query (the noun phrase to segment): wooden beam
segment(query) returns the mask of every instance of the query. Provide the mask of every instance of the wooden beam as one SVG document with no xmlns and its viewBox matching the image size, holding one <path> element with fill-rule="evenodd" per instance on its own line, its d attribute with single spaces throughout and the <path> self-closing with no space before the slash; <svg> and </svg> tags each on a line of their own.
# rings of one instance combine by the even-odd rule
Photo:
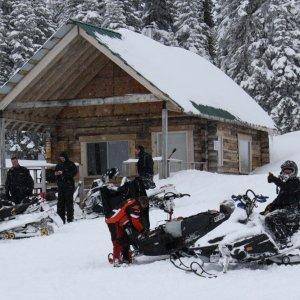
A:
<svg viewBox="0 0 300 300">
<path fill-rule="evenodd" d="M 86 50 L 92 46 L 88 43 L 86 43 L 81 39 L 72 46 L 58 62 L 54 64 L 53 68 L 47 72 L 47 76 L 44 81 L 41 80 L 38 88 L 35 88 L 33 97 L 30 98 L 30 100 L 37 100 L 48 99 L 48 95 L 50 94 L 53 89 L 62 84 L 64 84 L 64 82 L 67 77 L 67 75 L 74 66 L 83 55 L 86 54 Z"/>
<path fill-rule="evenodd" d="M 56 57 L 47 68 L 46 67 L 42 73 L 34 80 L 31 83 L 16 99 L 17 101 L 21 99 L 24 100 L 33 100 L 37 97 L 35 97 L 38 93 L 44 89 L 44 85 L 48 83 L 49 79 L 49 76 L 54 72 L 61 67 L 62 62 L 66 59 L 66 54 L 68 54 L 77 44 L 81 38 L 81 37 L 78 36 L 72 40 Z"/>
<path fill-rule="evenodd" d="M 90 64 L 94 63 L 97 58 L 100 54 L 96 51 L 92 51 L 94 52 L 84 58 L 86 59 L 80 63 L 73 66 L 72 72 L 65 80 L 63 85 L 59 85 L 55 91 L 48 95 L 48 99 L 55 100 L 62 99 L 71 98 L 73 97 L 63 96 L 65 95 L 75 88 L 75 84 L 79 77 L 84 75 L 81 75 L 84 74 L 88 77 L 88 72 L 86 72 Z"/>
<path fill-rule="evenodd" d="M 105 66 L 109 61 L 110 60 L 106 57 L 105 56 L 101 57 L 100 58 L 98 53 L 98 57 L 92 62 L 91 62 L 81 75 L 77 77 L 73 82 L 73 88 L 70 86 L 61 96 L 62 99 L 67 98 L 71 99 L 76 97 L 85 86 L 88 85 L 91 81 Z"/>
<path fill-rule="evenodd" d="M 100 44 L 96 39 L 89 35 L 81 28 L 79 28 L 79 34 L 87 40 L 95 47 L 104 54 L 126 72 L 141 84 L 153 94 L 159 98 L 161 100 L 163 100 L 170 101 L 174 106 L 183 111 L 183 108 L 166 94 L 166 93 L 163 92 L 151 82 L 144 77 L 135 70 L 117 55 L 113 53 L 110 49 Z"/>
<path fill-rule="evenodd" d="M 169 177 L 168 155 L 168 111 L 166 105 L 166 103 L 165 102 L 162 111 L 162 140 L 161 144 L 162 150 L 161 148 L 162 160 L 162 164 L 161 173 L 160 175 L 161 179 L 165 179 Z"/>
<path fill-rule="evenodd" d="M 3 117 L 3 111 L 0 111 L 0 172 L 1 172 L 0 176 L 1 181 L 1 185 L 5 185 L 6 173 L 5 167 L 6 169 L 5 156 L 5 120 Z"/>
<path fill-rule="evenodd" d="M 78 35 L 78 31 L 77 26 L 74 26 L 57 45 L 55 45 L 53 49 L 47 53 L 35 67 L 20 81 L 17 85 L 0 103 L 0 110 L 4 110 L 26 87 L 38 76 L 39 76 L 44 69 L 54 60 L 64 48 L 68 46 L 71 41 Z"/>
<path fill-rule="evenodd" d="M 150 94 L 131 94 L 133 95 L 120 96 L 104 98 L 84 99 L 60 100 L 47 100 L 39 101 L 15 102 L 9 105 L 8 109 L 28 109 L 49 108 L 75 107 L 78 106 L 82 107 L 87 106 L 117 104 L 126 104 L 151 102 L 155 102 L 159 101 L 154 95 Z"/>
</svg>

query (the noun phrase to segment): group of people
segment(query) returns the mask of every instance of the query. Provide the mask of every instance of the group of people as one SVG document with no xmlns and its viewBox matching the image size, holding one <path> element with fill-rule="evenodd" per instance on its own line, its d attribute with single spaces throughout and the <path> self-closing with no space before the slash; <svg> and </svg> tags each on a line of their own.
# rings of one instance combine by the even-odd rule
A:
<svg viewBox="0 0 300 300">
<path fill-rule="evenodd" d="M 68 157 L 67 152 L 62 152 L 59 157 L 59 162 L 55 168 L 55 173 L 58 189 L 58 195 L 57 212 L 65 224 L 67 218 L 67 222 L 72 222 L 74 218 L 73 196 L 75 188 L 74 178 L 77 173 L 77 167 Z M 12 155 L 11 159 L 12 167 L 8 170 L 5 185 L 5 199 L 17 205 L 25 202 L 33 195 L 34 183 L 29 171 L 26 167 L 20 165 L 17 157 Z"/>
<path fill-rule="evenodd" d="M 64 222 L 72 222 L 74 219 L 74 207 L 73 196 L 75 189 L 75 183 L 74 178 L 78 172 L 76 165 L 69 158 L 67 152 L 61 152 L 59 155 L 59 163 L 56 165 L 54 173 L 58 189 L 58 195 L 57 212 L 63 221 Z M 5 184 L 5 199 L 12 202 L 15 204 L 20 204 L 33 195 L 34 186 L 34 182 L 28 169 L 20 164 L 17 156 L 12 156 L 11 159 L 12 166 L 8 171 Z M 146 152 L 143 146 L 137 146 L 135 151 L 138 158 L 137 166 L 137 172 L 139 176 L 145 180 L 144 182 L 153 187 L 153 160 L 151 155 Z"/>
<path fill-rule="evenodd" d="M 148 231 L 150 227 L 149 218 L 149 204 L 147 198 L 146 189 L 151 188 L 155 186 L 153 180 L 153 160 L 150 154 L 146 152 L 143 146 L 137 146 L 135 152 L 138 158 L 137 167 L 138 178 L 119 187 L 115 185 L 105 185 L 101 190 L 105 219 L 110 232 L 113 245 L 112 261 L 116 264 L 124 262 L 131 263 L 130 250 L 130 246 L 132 242 L 132 238 Z M 300 218 L 300 181 L 298 177 L 298 168 L 295 162 L 291 161 L 286 161 L 281 166 L 281 171 L 278 177 L 269 172 L 268 179 L 268 183 L 274 183 L 278 189 L 278 194 L 275 200 L 267 206 L 261 214 L 265 216 L 265 223 L 267 228 L 272 232 L 281 248 L 289 247 L 291 244 L 291 237 L 295 230 L 298 230 Z M 72 222 L 74 218 L 73 196 L 75 187 L 74 178 L 77 173 L 77 167 L 68 157 L 67 152 L 62 152 L 59 157 L 59 162 L 56 166 L 55 171 L 55 175 L 58 187 L 58 196 L 57 213 L 64 222 Z M 8 172 L 5 185 L 6 191 L 6 199 L 18 204 L 32 195 L 34 186 L 33 180 L 27 168 L 20 166 L 17 157 L 11 157 L 12 167 Z M 113 180 L 117 173 L 109 174 L 109 179 Z"/>
</svg>

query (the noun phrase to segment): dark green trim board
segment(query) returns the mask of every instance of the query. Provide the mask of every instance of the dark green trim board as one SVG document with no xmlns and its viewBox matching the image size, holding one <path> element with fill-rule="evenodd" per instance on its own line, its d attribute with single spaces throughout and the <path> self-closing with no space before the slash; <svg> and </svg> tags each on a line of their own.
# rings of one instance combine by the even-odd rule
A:
<svg viewBox="0 0 300 300">
<path fill-rule="evenodd" d="M 90 35 L 95 38 L 96 38 L 95 33 L 96 32 L 104 36 L 107 36 L 111 38 L 116 38 L 121 39 L 122 37 L 123 36 L 119 33 L 112 30 L 101 28 L 90 24 L 79 22 L 80 21 L 70 20 L 76 25 L 77 25 L 87 32 Z"/>
<path fill-rule="evenodd" d="M 196 104 L 195 102 L 191 101 L 192 105 L 202 114 L 210 116 L 212 116 L 225 119 L 234 121 L 238 121 L 238 119 L 230 113 L 225 110 L 219 108 L 215 108 L 213 107 L 200 104 Z"/>
</svg>

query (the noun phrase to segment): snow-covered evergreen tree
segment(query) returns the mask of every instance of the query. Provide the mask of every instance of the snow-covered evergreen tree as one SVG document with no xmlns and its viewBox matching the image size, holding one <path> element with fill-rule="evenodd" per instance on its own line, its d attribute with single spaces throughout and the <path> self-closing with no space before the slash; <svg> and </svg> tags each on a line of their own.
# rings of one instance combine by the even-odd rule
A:
<svg viewBox="0 0 300 300">
<path fill-rule="evenodd" d="M 124 4 L 122 0 L 106 0 L 106 5 L 104 17 L 104 20 L 102 24 L 103 27 L 111 29 L 125 28 L 127 27 L 126 22 L 125 12 L 124 8 Z"/>
<path fill-rule="evenodd" d="M 204 16 L 203 3 L 198 0 L 176 0 L 175 3 L 177 14 L 175 21 L 176 34 L 175 36 L 178 42 L 179 46 L 194 52 L 208 59 L 210 59 L 207 34 L 208 29 L 204 21 Z"/>
<path fill-rule="evenodd" d="M 55 32 L 56 27 L 52 19 L 52 16 L 48 6 L 47 5 L 47 0 L 31 0 L 31 5 L 32 5 L 35 17 L 35 21 L 36 25 L 33 42 L 34 42 L 36 48 L 37 48 L 44 44 L 47 39 Z"/>
<path fill-rule="evenodd" d="M 124 14 L 126 19 L 125 23 L 126 23 L 128 29 L 138 32 L 141 32 L 142 28 L 142 4 L 140 0 L 123 0 L 123 4 Z"/>
<path fill-rule="evenodd" d="M 204 0 L 203 3 L 203 18 L 205 26 L 205 32 L 207 40 L 208 45 L 207 46 L 209 55 L 212 61 L 216 63 L 217 56 L 216 51 L 217 46 L 216 45 L 216 36 L 215 23 L 213 15 L 214 5 L 213 0 Z"/>
<path fill-rule="evenodd" d="M 166 0 L 145 0 L 145 7 L 143 15 L 143 28 L 142 33 L 166 45 L 177 45 L 177 42 L 174 36 L 173 30 L 174 22 L 173 18 L 172 18 L 170 6 L 171 2 Z"/>
<path fill-rule="evenodd" d="M 9 48 L 7 42 L 7 16 L 5 13 L 4 2 L 6 2 L 7 1 L 2 1 L 0 0 L 0 86 L 2 86 L 8 79 L 11 72 L 12 65 L 10 60 L 9 59 Z"/>
<path fill-rule="evenodd" d="M 21 159 L 28 159 L 33 160 L 38 159 L 38 154 L 44 154 L 45 135 L 40 133 L 34 133 L 22 131 L 23 132 L 14 131 L 10 131 L 12 132 L 7 132 L 6 139 L 6 147 L 8 156 L 17 155 Z"/>
<path fill-rule="evenodd" d="M 65 2 L 64 14 L 62 12 L 60 19 L 61 19 L 60 23 L 65 23 L 70 19 L 74 19 L 80 21 L 93 24 L 99 26 L 103 23 L 104 6 L 105 6 L 104 0 L 69 0 Z"/>
<path fill-rule="evenodd" d="M 299 8 L 295 1 L 285 0 L 219 0 L 217 14 L 220 61 L 221 68 L 247 91 L 272 116 L 280 130 L 284 132 L 300 128 L 299 117 L 299 82 L 300 78 L 299 45 Z"/>
<path fill-rule="evenodd" d="M 14 63 L 13 71 L 21 67 L 24 63 L 27 60 L 33 55 L 36 49 L 36 46 L 34 42 L 35 31 L 37 26 L 35 19 L 34 11 L 29 0 L 18 0 L 12 2 L 12 10 L 9 16 L 8 21 L 8 28 L 9 32 L 7 36 L 8 44 L 10 48 L 10 60 Z"/>
<path fill-rule="evenodd" d="M 269 0 L 263 4 L 260 10 L 259 18 L 263 20 L 263 37 L 267 37 L 265 46 L 265 50 L 258 62 L 259 67 L 263 65 L 267 68 L 267 75 L 264 82 L 269 86 L 258 94 L 253 87 L 249 87 L 250 91 L 258 101 L 272 116 L 281 132 L 286 132 L 300 129 L 300 3 L 295 1 L 287 0 Z M 252 77 L 256 78 L 254 68 Z M 261 80 L 260 75 L 257 80 Z"/>
</svg>

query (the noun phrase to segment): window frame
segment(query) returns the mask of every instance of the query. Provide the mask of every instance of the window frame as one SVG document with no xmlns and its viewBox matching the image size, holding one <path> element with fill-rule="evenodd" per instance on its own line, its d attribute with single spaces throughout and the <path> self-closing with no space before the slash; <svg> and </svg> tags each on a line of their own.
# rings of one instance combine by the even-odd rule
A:
<svg viewBox="0 0 300 300">
<path fill-rule="evenodd" d="M 186 144 L 187 158 L 187 162 L 194 162 L 194 145 L 193 134 L 193 130 L 170 130 L 169 129 L 168 134 L 177 133 L 185 133 L 186 135 Z M 154 154 L 153 156 L 158 156 L 158 140 L 159 134 L 162 134 L 162 131 L 156 131 L 151 133 L 152 138 L 152 150 Z"/>
<path fill-rule="evenodd" d="M 124 134 L 122 135 L 107 135 L 87 136 L 83 136 L 79 137 L 80 144 L 81 158 L 81 162 L 83 173 L 83 177 L 86 178 L 90 178 L 92 179 L 99 178 L 100 175 L 88 175 L 87 154 L 87 144 L 91 143 L 112 142 L 124 141 L 128 142 L 128 147 L 129 147 L 128 151 L 129 157 L 133 157 L 136 155 L 134 154 L 136 135 L 134 134 Z"/>
</svg>

